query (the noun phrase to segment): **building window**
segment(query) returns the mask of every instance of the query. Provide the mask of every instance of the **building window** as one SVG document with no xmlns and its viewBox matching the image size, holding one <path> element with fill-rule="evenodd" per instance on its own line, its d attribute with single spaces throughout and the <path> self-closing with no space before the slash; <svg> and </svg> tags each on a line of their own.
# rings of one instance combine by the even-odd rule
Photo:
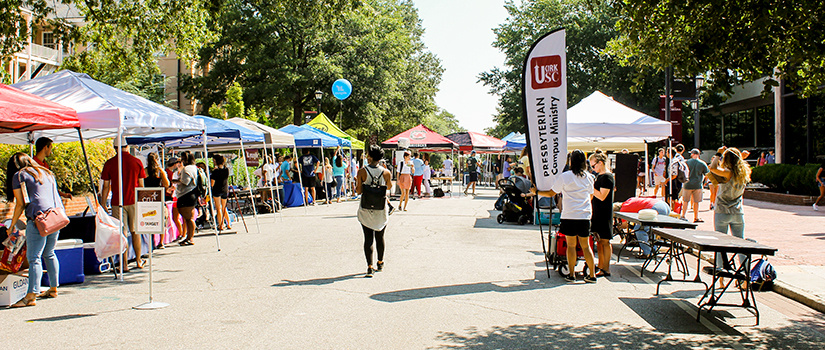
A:
<svg viewBox="0 0 825 350">
<path fill-rule="evenodd" d="M 56 49 L 56 44 L 54 40 L 54 36 L 53 32 L 43 32 L 42 37 L 42 45 L 49 48 L 54 49 Z"/>
</svg>

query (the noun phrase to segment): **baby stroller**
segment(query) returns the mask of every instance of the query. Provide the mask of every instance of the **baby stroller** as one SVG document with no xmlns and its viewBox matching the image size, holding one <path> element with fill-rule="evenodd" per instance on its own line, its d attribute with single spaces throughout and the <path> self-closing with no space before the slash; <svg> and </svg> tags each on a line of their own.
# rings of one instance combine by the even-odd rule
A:
<svg viewBox="0 0 825 350">
<path fill-rule="evenodd" d="M 501 198 L 501 208 L 502 212 L 497 217 L 497 221 L 500 225 L 505 222 L 516 222 L 522 225 L 533 222 L 533 202 L 520 195 L 525 192 L 520 189 L 525 187 L 529 189 L 531 185 L 522 183 L 517 186 L 517 181 L 526 181 L 520 178 L 510 178 L 508 179 L 498 179 L 498 185 L 504 192 Z"/>
</svg>

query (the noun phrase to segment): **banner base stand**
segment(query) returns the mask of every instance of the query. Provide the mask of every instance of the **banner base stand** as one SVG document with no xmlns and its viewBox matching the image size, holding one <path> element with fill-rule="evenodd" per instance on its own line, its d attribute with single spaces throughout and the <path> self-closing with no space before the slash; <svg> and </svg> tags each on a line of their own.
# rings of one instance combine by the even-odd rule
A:
<svg viewBox="0 0 825 350">
<path fill-rule="evenodd" d="M 140 310 L 151 310 L 163 308 L 167 307 L 171 304 L 160 302 L 149 302 L 136 306 L 134 306 L 133 309 Z"/>
</svg>

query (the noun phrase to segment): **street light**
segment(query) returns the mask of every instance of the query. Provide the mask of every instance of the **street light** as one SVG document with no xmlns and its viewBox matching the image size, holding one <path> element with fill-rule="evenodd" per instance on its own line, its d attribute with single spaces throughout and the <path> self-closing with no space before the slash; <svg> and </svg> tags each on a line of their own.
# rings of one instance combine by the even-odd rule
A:
<svg viewBox="0 0 825 350">
<path fill-rule="evenodd" d="M 316 90 L 314 94 L 318 104 L 318 112 L 320 115 L 321 111 L 321 101 L 323 96 L 323 92 L 319 90 Z"/>
</svg>

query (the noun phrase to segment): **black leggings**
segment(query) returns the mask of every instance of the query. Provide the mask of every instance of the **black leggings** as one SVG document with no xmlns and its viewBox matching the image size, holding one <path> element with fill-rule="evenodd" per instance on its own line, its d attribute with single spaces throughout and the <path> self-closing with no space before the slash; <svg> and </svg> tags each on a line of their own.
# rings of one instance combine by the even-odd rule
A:
<svg viewBox="0 0 825 350">
<path fill-rule="evenodd" d="M 373 241 L 377 242 L 377 249 L 378 261 L 383 261 L 383 257 L 385 248 L 384 233 L 384 229 L 377 231 L 371 229 L 363 225 L 362 226 L 363 230 L 365 239 L 364 244 L 364 250 L 368 266 L 373 266 L 373 255 L 372 257 L 373 249 Z"/>
</svg>

